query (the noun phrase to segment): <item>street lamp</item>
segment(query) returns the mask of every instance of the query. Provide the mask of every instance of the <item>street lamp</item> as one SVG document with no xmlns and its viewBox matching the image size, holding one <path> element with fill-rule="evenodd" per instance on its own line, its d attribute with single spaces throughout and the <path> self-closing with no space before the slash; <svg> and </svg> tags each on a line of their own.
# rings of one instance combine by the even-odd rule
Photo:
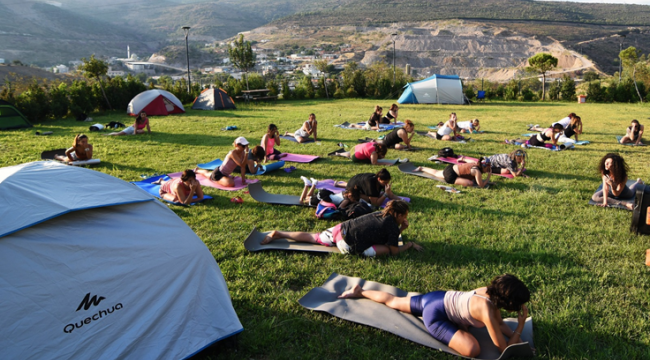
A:
<svg viewBox="0 0 650 360">
<path fill-rule="evenodd" d="M 395 48 L 397 33 L 392 33 L 391 36 L 392 36 L 393 44 L 393 86 L 394 88 L 396 81 L 396 69 L 395 60 L 396 62 L 395 55 Z"/>
<path fill-rule="evenodd" d="M 190 92 L 190 88 L 191 82 L 190 75 L 189 54 L 188 39 L 190 27 L 188 26 L 183 26 L 182 29 L 184 30 L 185 36 L 186 48 L 187 68 L 187 74 L 188 78 L 187 87 L 188 95 Z"/>
</svg>

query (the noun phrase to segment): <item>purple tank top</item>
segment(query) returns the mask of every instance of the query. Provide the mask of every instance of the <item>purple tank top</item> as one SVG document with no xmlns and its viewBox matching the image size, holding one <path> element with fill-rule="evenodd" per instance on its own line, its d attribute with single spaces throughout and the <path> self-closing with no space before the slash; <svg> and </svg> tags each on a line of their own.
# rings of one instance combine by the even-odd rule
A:
<svg viewBox="0 0 650 360">
<path fill-rule="evenodd" d="M 233 161 L 231 157 L 228 157 L 228 161 L 222 164 L 219 168 L 220 172 L 225 176 L 229 176 L 237 166 L 237 165 L 234 160 Z"/>
</svg>

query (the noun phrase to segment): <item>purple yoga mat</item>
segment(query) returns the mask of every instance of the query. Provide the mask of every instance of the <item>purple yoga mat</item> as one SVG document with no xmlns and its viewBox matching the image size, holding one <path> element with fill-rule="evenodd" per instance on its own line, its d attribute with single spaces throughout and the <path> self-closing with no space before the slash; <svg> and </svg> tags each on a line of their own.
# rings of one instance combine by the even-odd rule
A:
<svg viewBox="0 0 650 360">
<path fill-rule="evenodd" d="M 236 191 L 241 190 L 247 188 L 248 185 L 242 185 L 241 177 L 234 177 L 235 185 L 234 187 L 225 187 L 216 182 L 212 181 L 208 178 L 207 178 L 202 175 L 197 174 L 196 178 L 202 186 L 205 186 L 227 191 Z M 169 177 L 173 179 L 181 177 L 182 173 L 178 172 L 179 173 L 168 174 Z M 260 181 L 257 179 L 247 179 L 247 184 L 254 183 Z"/>
<path fill-rule="evenodd" d="M 318 189 L 325 189 L 333 192 L 334 193 L 338 193 L 342 192 L 345 188 L 337 187 L 334 185 L 336 180 L 329 179 L 325 179 L 327 180 L 319 180 L 319 181 L 316 187 Z M 390 200 L 391 199 L 386 199 L 382 205 L 381 208 L 385 207 Z M 406 197 L 402 197 L 400 196 L 401 199 L 405 201 L 410 203 L 410 198 Z"/>
<path fill-rule="evenodd" d="M 308 163 L 313 161 L 319 158 L 319 156 L 306 155 L 298 154 L 284 153 L 280 155 L 286 155 L 281 157 L 279 160 L 282 160 L 286 162 Z"/>
</svg>

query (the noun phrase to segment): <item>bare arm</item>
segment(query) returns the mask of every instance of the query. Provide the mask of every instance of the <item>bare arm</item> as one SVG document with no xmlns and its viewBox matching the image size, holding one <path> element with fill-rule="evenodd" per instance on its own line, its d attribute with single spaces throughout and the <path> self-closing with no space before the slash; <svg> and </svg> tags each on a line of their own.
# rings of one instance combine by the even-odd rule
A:
<svg viewBox="0 0 650 360">
<path fill-rule="evenodd" d="M 65 151 L 65 154 L 69 161 L 74 161 L 71 156 L 70 154 L 74 151 L 76 150 L 76 146 L 71 148 L 70 148 Z"/>
<path fill-rule="evenodd" d="M 372 165 L 377 165 L 377 160 L 378 162 L 379 157 L 376 151 L 372 152 L 370 159 Z"/>
<path fill-rule="evenodd" d="M 407 147 L 410 148 L 410 139 L 406 130 L 401 129 L 398 133 L 399 136 L 404 142 Z"/>
<path fill-rule="evenodd" d="M 318 141 L 317 136 L 317 122 L 315 121 L 312 128 L 314 139 L 314 141 Z"/>
<path fill-rule="evenodd" d="M 644 132 L 644 126 L 641 126 L 635 144 L 637 144 L 637 145 L 641 143 L 642 136 Z"/>
<path fill-rule="evenodd" d="M 187 205 L 192 202 L 192 199 L 194 195 L 194 186 L 191 186 L 188 194 L 185 194 L 182 188 L 181 183 L 178 183 L 174 185 L 174 191 L 177 195 L 180 203 Z"/>
<path fill-rule="evenodd" d="M 146 127 L 149 134 L 151 133 L 149 122 L 147 120 Z"/>
<path fill-rule="evenodd" d="M 518 323 L 517 328 L 513 331 L 508 328 L 503 321 L 497 308 L 493 309 L 486 304 L 489 307 L 485 310 L 489 313 L 487 321 L 483 321 L 493 342 L 499 349 L 501 353 L 509 346 L 513 344 L 521 343 L 520 335 L 523 330 L 528 311 L 525 305 L 523 305 L 521 310 L 518 315 Z M 506 333 L 511 335 L 509 341 L 506 342 L 504 335 Z"/>
<path fill-rule="evenodd" d="M 474 168 L 470 171 L 472 171 L 475 177 L 476 182 L 479 188 L 484 188 L 488 185 L 491 175 L 491 168 L 485 181 L 482 178 L 482 172 L 475 168 Z"/>
<path fill-rule="evenodd" d="M 93 148 L 92 144 L 88 144 L 87 149 L 86 147 L 86 152 L 87 160 L 92 159 L 93 153 Z"/>
<path fill-rule="evenodd" d="M 555 135 L 556 134 L 551 131 L 553 130 L 550 130 L 551 134 L 551 137 L 550 135 L 553 145 L 557 145 L 557 143 L 559 136 L 556 137 Z M 546 136 L 548 136 L 548 131 L 547 134 Z"/>
</svg>

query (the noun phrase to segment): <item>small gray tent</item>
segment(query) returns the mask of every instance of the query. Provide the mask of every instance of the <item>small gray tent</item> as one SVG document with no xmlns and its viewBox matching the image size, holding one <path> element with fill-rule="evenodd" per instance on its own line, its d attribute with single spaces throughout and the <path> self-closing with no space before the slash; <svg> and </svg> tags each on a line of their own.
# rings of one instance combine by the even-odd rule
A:
<svg viewBox="0 0 650 360">
<path fill-rule="evenodd" d="M 222 89 L 211 88 L 203 90 L 199 96 L 195 100 L 192 106 L 192 109 L 203 110 L 217 110 L 236 109 L 234 102 L 230 96 Z"/>
<path fill-rule="evenodd" d="M 16 129 L 32 127 L 32 125 L 21 112 L 8 102 L 0 100 L 0 130 Z"/>
</svg>

